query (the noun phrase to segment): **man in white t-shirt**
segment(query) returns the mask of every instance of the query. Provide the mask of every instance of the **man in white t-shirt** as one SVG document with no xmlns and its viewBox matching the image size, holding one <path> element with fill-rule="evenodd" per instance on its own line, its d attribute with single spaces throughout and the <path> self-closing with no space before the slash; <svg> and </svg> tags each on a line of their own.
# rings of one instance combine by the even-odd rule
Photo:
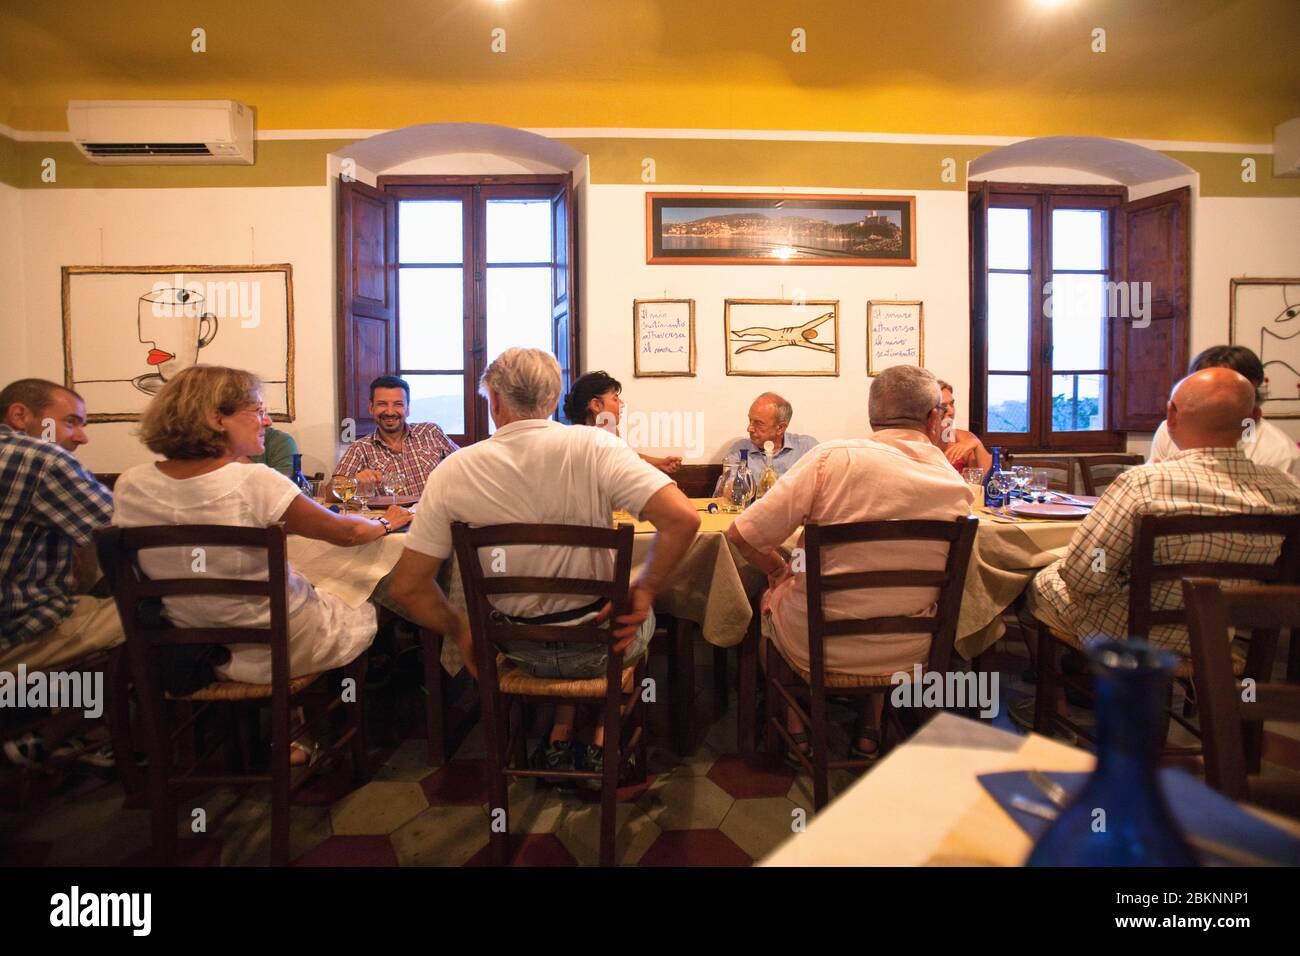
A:
<svg viewBox="0 0 1300 956">
<path fill-rule="evenodd" d="M 1274 467 L 1300 480 L 1300 448 L 1288 435 L 1275 425 L 1262 418 L 1258 400 L 1252 414 L 1254 428 L 1243 426 L 1243 438 L 1237 446 L 1254 464 Z M 1264 382 L 1264 370 L 1261 362 L 1252 350 L 1243 346 L 1232 345 L 1228 346 L 1214 346 L 1203 351 L 1194 358 L 1188 369 L 1188 376 L 1207 368 L 1224 367 L 1230 368 L 1242 375 L 1258 390 Z M 1148 465 L 1165 461 L 1177 454 L 1180 450 L 1168 433 L 1166 423 L 1162 421 L 1154 435 L 1147 461 Z"/>
<path fill-rule="evenodd" d="M 645 462 L 621 440 L 599 428 L 568 426 L 550 420 L 561 392 L 561 371 L 554 357 L 539 349 L 511 348 L 488 366 L 479 384 L 497 428 L 493 436 L 450 455 L 429 477 L 406 540 L 406 551 L 392 574 L 390 595 L 407 619 L 455 638 L 470 672 L 476 670 L 467 619 L 448 604 L 436 581 L 439 570 L 453 552 L 451 524 L 460 520 L 474 526 L 514 523 L 582 525 L 609 528 L 613 511 L 620 508 L 651 522 L 657 530 L 647 561 L 629 591 L 630 610 L 611 625 L 628 662 L 644 654 L 654 627 L 652 603 L 670 571 L 683 556 L 699 527 L 699 516 L 687 498 L 665 474 Z M 500 648 L 516 665 L 536 676 L 586 678 L 604 675 L 607 664 L 605 646 L 513 641 Z M 511 576 L 610 578 L 614 568 L 612 554 L 584 548 L 513 546 L 504 555 Z M 578 624 L 604 620 L 610 609 L 592 606 L 584 596 L 546 595 L 504 595 L 492 601 L 497 610 L 519 623 L 544 616 L 548 623 Z M 559 706 L 543 760 L 549 769 L 572 769 L 573 706 Z M 599 759 L 603 736 L 599 726 L 593 739 L 595 759 Z M 490 570 L 494 555 L 482 552 L 483 569 Z"/>
</svg>

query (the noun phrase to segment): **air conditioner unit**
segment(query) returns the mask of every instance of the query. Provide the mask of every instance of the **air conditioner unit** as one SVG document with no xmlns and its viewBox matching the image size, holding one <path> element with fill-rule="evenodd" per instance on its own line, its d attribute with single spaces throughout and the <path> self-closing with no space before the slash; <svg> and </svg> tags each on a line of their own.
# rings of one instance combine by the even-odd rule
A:
<svg viewBox="0 0 1300 956">
<path fill-rule="evenodd" d="M 76 146 L 92 163 L 111 165 L 153 165 L 254 164 L 253 118 L 251 109 L 234 100 L 122 100 L 110 101 L 72 100 L 68 107 L 69 128 Z"/>
<path fill-rule="evenodd" d="M 1279 124 L 1275 129 L 1273 159 L 1273 174 L 1277 177 L 1300 177 L 1300 116 Z"/>
</svg>

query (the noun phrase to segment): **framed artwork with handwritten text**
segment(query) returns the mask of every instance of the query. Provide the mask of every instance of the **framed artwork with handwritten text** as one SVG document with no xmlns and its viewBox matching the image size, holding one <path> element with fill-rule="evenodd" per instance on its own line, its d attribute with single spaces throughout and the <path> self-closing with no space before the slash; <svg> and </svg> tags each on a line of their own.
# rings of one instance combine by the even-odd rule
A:
<svg viewBox="0 0 1300 956">
<path fill-rule="evenodd" d="M 924 367 L 923 303 L 919 301 L 874 300 L 867 302 L 867 376 L 875 376 L 885 369 L 897 365 L 910 365 Z"/>
<path fill-rule="evenodd" d="M 634 333 L 634 376 L 641 377 L 695 376 L 696 364 L 695 327 L 694 313 L 696 304 L 693 299 L 635 299 L 633 305 Z"/>
</svg>

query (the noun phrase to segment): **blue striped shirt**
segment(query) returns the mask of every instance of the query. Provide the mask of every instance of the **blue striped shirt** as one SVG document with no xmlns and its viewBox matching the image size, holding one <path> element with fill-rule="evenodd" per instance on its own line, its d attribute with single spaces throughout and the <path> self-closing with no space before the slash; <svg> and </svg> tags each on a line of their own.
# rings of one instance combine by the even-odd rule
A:
<svg viewBox="0 0 1300 956">
<path fill-rule="evenodd" d="M 772 464 L 775 473 L 779 479 L 807 452 L 818 445 L 818 441 L 811 436 L 794 434 L 787 432 L 783 437 L 783 447 L 774 453 Z M 723 456 L 733 456 L 738 458 L 741 450 L 749 450 L 749 465 L 756 478 L 760 475 L 764 456 L 764 450 L 756 445 L 747 436 L 732 443 Z"/>
<path fill-rule="evenodd" d="M 73 550 L 90 542 L 94 529 L 111 523 L 112 495 L 70 453 L 54 443 L 19 432 L 0 423 L 0 650 L 34 639 L 54 629 L 71 614 L 77 600 L 73 570 Z"/>
</svg>

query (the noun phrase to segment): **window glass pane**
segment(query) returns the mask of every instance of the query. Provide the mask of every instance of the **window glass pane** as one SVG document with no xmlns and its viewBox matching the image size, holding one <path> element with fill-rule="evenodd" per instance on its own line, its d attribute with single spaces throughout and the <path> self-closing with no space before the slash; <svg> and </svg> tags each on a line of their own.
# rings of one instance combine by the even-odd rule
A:
<svg viewBox="0 0 1300 956">
<path fill-rule="evenodd" d="M 988 380 L 987 431 L 992 432 L 1025 433 L 1029 431 L 1028 399 L 1029 376 L 989 375 Z"/>
<path fill-rule="evenodd" d="M 400 341 L 398 346 L 402 368 L 429 369 L 463 368 L 463 274 L 460 268 L 413 269 L 400 268 L 399 275 Z"/>
<path fill-rule="evenodd" d="M 1052 212 L 1052 249 L 1053 269 L 1101 270 L 1105 268 L 1105 212 L 1101 210 L 1057 209 Z"/>
<path fill-rule="evenodd" d="M 465 433 L 464 408 L 464 378 L 463 374 L 443 375 L 408 374 L 403 376 L 411 388 L 411 408 L 409 422 L 435 422 L 447 435 Z"/>
<path fill-rule="evenodd" d="M 547 267 L 532 268 L 488 268 L 487 273 L 487 358 L 489 362 L 506 349 L 515 346 L 552 350 L 551 290 L 551 269 Z"/>
<path fill-rule="evenodd" d="M 1022 274 L 992 273 L 988 277 L 988 368 L 992 370 L 1029 370 L 1029 275 Z"/>
<path fill-rule="evenodd" d="M 1098 375 L 1052 375 L 1052 431 L 1057 432 L 1082 431 L 1098 431 L 1106 429 L 1104 419 L 1106 376 Z"/>
<path fill-rule="evenodd" d="M 990 208 L 988 212 L 988 267 L 992 269 L 1006 269 L 1029 270 L 1030 221 L 1028 209 Z"/>
<path fill-rule="evenodd" d="M 492 263 L 551 262 L 551 201 L 544 199 L 528 200 L 488 200 L 486 215 L 487 262 Z"/>
<path fill-rule="evenodd" d="M 436 201 L 410 200 L 398 202 L 399 263 L 461 263 L 463 254 L 462 203 L 458 200 L 441 200 Z"/>
<path fill-rule="evenodd" d="M 1051 309 L 1053 353 L 1052 365 L 1054 369 L 1098 369 L 1107 367 L 1103 357 L 1105 290 L 1105 274 L 1062 273 L 1052 275 Z"/>
</svg>

